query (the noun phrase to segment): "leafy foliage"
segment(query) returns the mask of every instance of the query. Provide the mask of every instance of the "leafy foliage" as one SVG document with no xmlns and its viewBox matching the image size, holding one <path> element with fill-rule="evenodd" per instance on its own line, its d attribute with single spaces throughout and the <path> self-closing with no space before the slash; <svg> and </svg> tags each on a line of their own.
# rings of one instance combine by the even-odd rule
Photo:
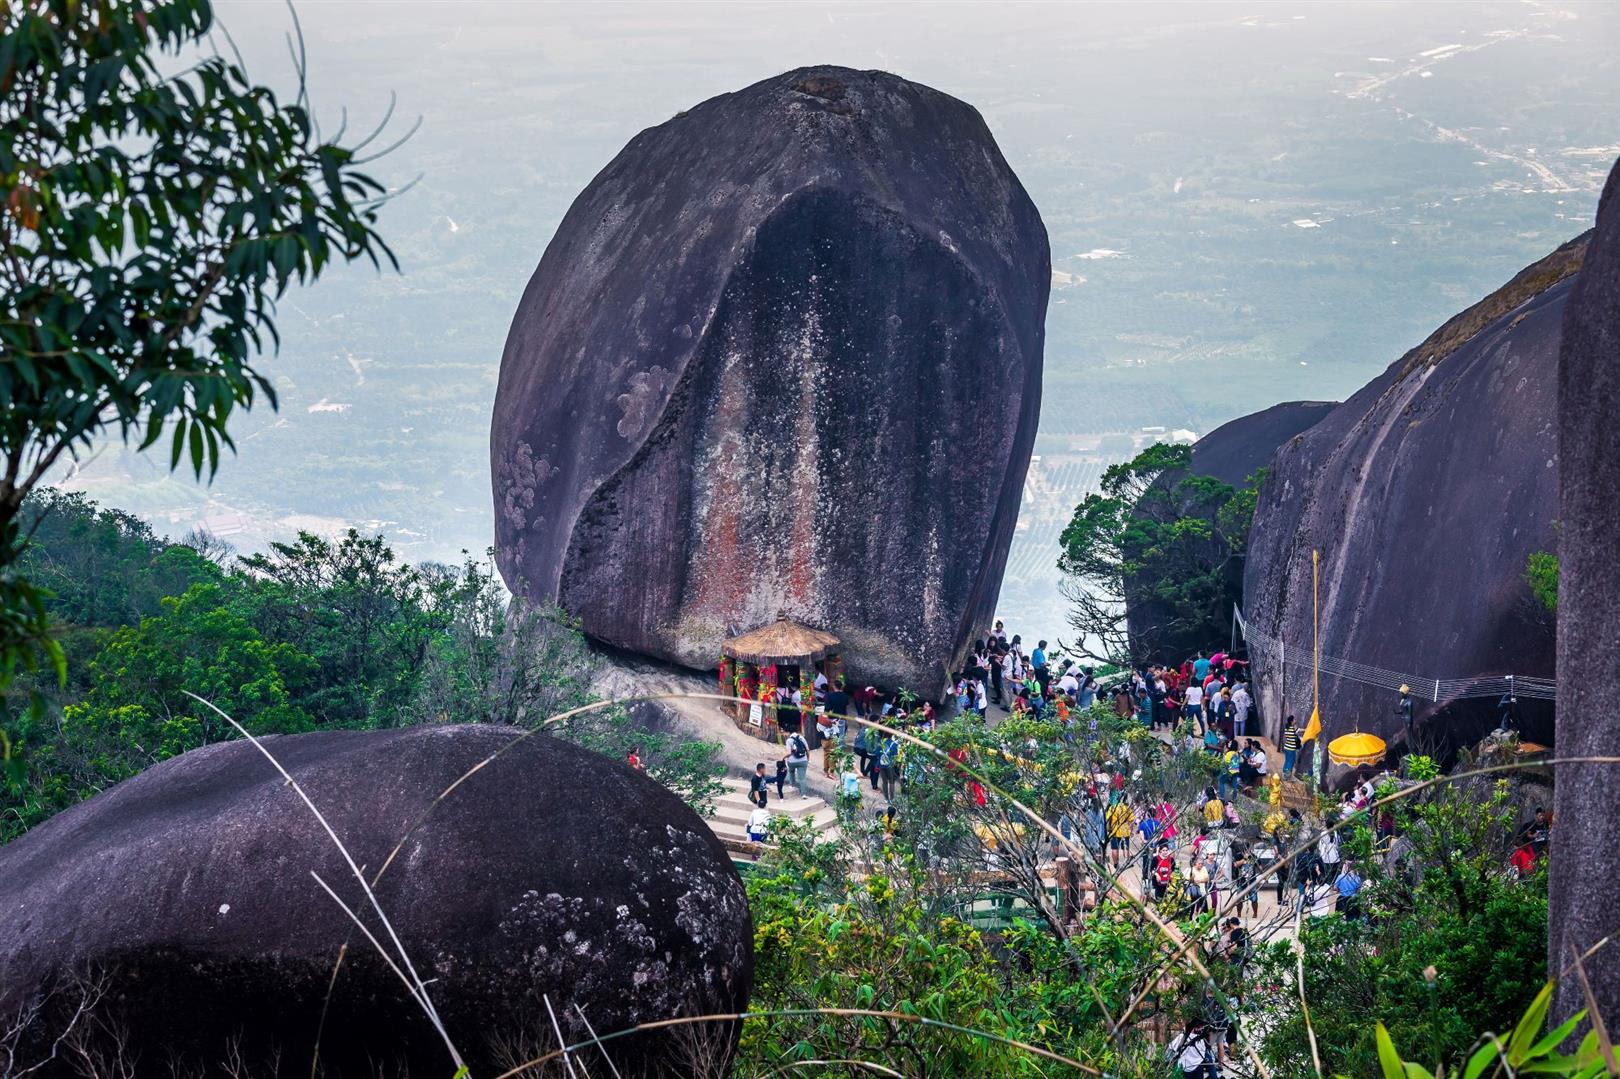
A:
<svg viewBox="0 0 1620 1079">
<path fill-rule="evenodd" d="M 488 562 L 469 559 L 460 567 L 403 565 L 381 539 L 351 532 L 335 542 L 308 534 L 227 566 L 204 556 L 205 537 L 177 545 L 157 538 L 139 521 L 76 496 L 44 495 L 47 522 L 26 557 L 60 591 L 46 603 L 52 618 L 84 617 L 93 624 L 51 623 L 76 663 L 66 686 L 14 684 L 6 700 L 42 696 L 50 706 L 36 710 L 12 708 L 0 720 L 0 839 L 9 838 L 62 809 L 169 756 L 233 736 L 215 714 L 185 695 L 188 690 L 213 701 L 255 734 L 384 727 L 410 723 L 478 722 L 533 726 L 591 703 L 592 655 L 575 627 L 555 610 L 513 614 Z M 636 745 L 650 773 L 701 809 L 719 792 L 716 746 L 643 729 L 620 707 L 596 709 L 558 726 L 556 733 L 620 760 Z M 153 599 L 152 589 L 174 583 L 179 594 Z"/>
<path fill-rule="evenodd" d="M 1514 810 L 1506 784 L 1496 784 L 1483 800 L 1448 786 L 1396 803 L 1398 842 L 1377 855 L 1373 835 L 1359 815 L 1340 847 L 1368 876 L 1362 895 L 1369 917 L 1308 919 L 1303 929 L 1305 989 L 1325 1067 L 1350 1076 L 1377 1074 L 1381 1065 L 1376 1033 L 1380 1023 L 1399 1044 L 1423 1046 L 1429 1065 L 1445 1061 L 1447 1075 L 1470 1053 L 1480 1032 L 1523 1012 L 1546 980 L 1547 899 L 1545 871 L 1519 882 L 1504 871 L 1514 834 Z M 1279 1069 L 1304 1071 L 1311 1067 L 1303 1016 L 1290 1010 L 1266 1033 L 1264 1053 Z M 1279 957 L 1264 977 L 1288 986 L 1297 1000 L 1293 958 Z"/>
<path fill-rule="evenodd" d="M 1543 1032 L 1555 983 L 1549 982 L 1540 990 L 1506 1039 L 1487 1033 L 1481 1037 L 1463 1065 L 1443 1074 L 1460 1074 L 1463 1079 L 1479 1079 L 1483 1076 L 1536 1074 L 1585 1079 L 1614 1074 L 1611 1048 L 1601 1043 L 1597 1029 L 1589 1030 L 1573 1054 L 1560 1053 L 1559 1047 L 1577 1031 L 1588 1014 L 1581 1010 L 1553 1030 Z M 1382 1079 L 1434 1079 L 1437 1074 L 1415 1062 L 1403 1061 L 1386 1027 L 1378 1022 L 1375 1033 Z"/>
<path fill-rule="evenodd" d="M 863 1060 L 910 1075 L 1036 1076 L 1052 1074 L 1053 1063 L 995 1038 L 1028 1042 L 1125 1076 L 1159 1076 L 1161 1066 L 1151 1048 L 1137 1043 L 1127 1049 L 1109 1039 L 1086 980 L 1055 937 L 1026 922 L 994 940 L 935 905 L 933 884 L 914 860 L 892 848 L 863 878 L 849 878 L 834 868 L 840 855 L 801 827 L 788 827 L 789 836 L 747 882 L 755 933 L 755 980 L 751 1011 L 839 1008 L 891 1011 L 951 1026 L 926 1026 L 900 1019 L 865 1016 L 806 1014 L 749 1019 L 743 1031 L 741 1074 L 764 1074 L 785 1066 L 808 1075 L 849 1075 L 850 1067 L 817 1062 Z M 1118 970 L 1132 969 L 1148 948 L 1141 933 L 1106 920 L 1088 945 L 1096 952 L 1123 949 Z"/>
<path fill-rule="evenodd" d="M 1239 598 L 1246 541 L 1262 476 L 1257 474 L 1241 489 L 1192 472 L 1191 446 L 1158 444 L 1148 447 L 1129 462 L 1112 466 L 1104 473 L 1100 492 L 1085 496 L 1061 536 L 1062 590 L 1072 606 L 1070 624 L 1079 636 L 1076 650 L 1100 662 L 1126 664 L 1156 657 L 1161 651 L 1188 652 L 1225 633 L 1231 605 Z M 1127 621 L 1127 610 L 1136 611 L 1137 618 Z"/>
<path fill-rule="evenodd" d="M 1549 612 L 1556 614 L 1558 597 L 1559 561 L 1557 554 L 1545 551 L 1535 551 L 1528 556 L 1525 572 L 1525 578 L 1535 599 Z"/>
<path fill-rule="evenodd" d="M 17 563 L 28 539 L 21 515 L 24 500 L 65 453 L 78 453 L 109 432 L 149 447 L 168 434 L 171 468 L 185 460 L 197 475 L 217 470 L 232 411 L 275 398 L 271 383 L 253 365 L 258 353 L 277 340 L 273 304 L 293 281 L 311 282 L 334 262 L 393 260 L 375 228 L 382 186 L 359 170 L 361 143 L 349 147 L 319 134 L 303 99 L 285 103 L 216 51 L 174 71 L 206 41 L 214 20 L 209 0 L 167 0 L 137 4 L 97 0 L 27 0 L 5 6 L 0 20 L 0 406 L 0 684 L 43 663 L 63 677 L 66 657 L 49 635 L 45 596 Z"/>
</svg>

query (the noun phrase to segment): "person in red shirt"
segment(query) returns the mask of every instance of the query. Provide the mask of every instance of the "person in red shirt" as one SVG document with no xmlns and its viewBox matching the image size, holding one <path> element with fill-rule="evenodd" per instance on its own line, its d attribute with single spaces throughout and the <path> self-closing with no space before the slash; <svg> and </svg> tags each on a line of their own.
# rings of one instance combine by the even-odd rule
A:
<svg viewBox="0 0 1620 1079">
<path fill-rule="evenodd" d="M 1526 842 L 1516 848 L 1510 859 L 1510 866 L 1521 879 L 1534 875 L 1537 859 L 1531 843 Z"/>
</svg>

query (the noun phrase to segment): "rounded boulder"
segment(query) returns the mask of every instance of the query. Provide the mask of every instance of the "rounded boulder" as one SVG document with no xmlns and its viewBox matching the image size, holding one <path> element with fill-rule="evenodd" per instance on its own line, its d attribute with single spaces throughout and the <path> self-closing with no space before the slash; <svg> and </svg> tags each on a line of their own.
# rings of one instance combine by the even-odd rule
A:
<svg viewBox="0 0 1620 1079">
<path fill-rule="evenodd" d="M 635 137 L 570 206 L 526 290 L 507 338 L 490 431 L 498 564 L 509 588 L 531 600 L 561 603 L 596 640 L 696 669 L 713 665 L 727 636 L 787 617 L 839 635 L 851 678 L 933 694 L 993 615 L 1035 436 L 1051 258 L 1042 220 L 977 111 L 954 97 L 884 72 L 802 68 L 706 101 Z"/>
<path fill-rule="evenodd" d="M 724 849 L 699 816 L 653 779 L 564 741 L 505 727 L 445 726 L 374 732 L 327 732 L 262 739 L 330 823 L 366 877 L 393 930 L 386 928 L 319 821 L 260 752 L 244 740 L 213 745 L 167 761 L 64 812 L 0 850 L 0 1016 L 33 1013 L 17 1059 L 48 1053 L 64 1031 L 107 1060 L 134 1060 L 142 1072 L 170 1066 L 213 1073 L 228 1059 L 255 1075 L 309 1075 L 317 1046 L 322 1075 L 452 1074 L 452 1057 L 423 1009 L 321 882 L 391 951 L 394 934 L 473 1076 L 491 1076 L 558 1047 L 558 1030 L 571 1043 L 650 1020 L 743 1010 L 752 982 L 752 932 L 744 890 Z M 687 1075 L 691 1053 L 729 1059 L 738 1031 L 723 1024 L 613 1040 L 607 1050 L 622 1075 Z"/>
</svg>

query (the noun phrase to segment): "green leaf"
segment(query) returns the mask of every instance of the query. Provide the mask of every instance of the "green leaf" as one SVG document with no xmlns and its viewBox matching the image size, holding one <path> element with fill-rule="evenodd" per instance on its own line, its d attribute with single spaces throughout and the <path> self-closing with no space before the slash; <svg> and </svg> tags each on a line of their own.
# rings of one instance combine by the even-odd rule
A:
<svg viewBox="0 0 1620 1079">
<path fill-rule="evenodd" d="M 1553 1051 L 1574 1032 L 1586 1014 L 1584 1010 L 1577 1013 L 1563 1024 L 1546 1035 L 1527 1052 L 1526 1060 L 1532 1061 L 1545 1056 Z"/>
<path fill-rule="evenodd" d="M 194 474 L 200 479 L 204 460 L 204 450 L 203 425 L 199 422 L 194 422 L 191 426 L 189 442 L 190 446 L 190 456 Z"/>
<path fill-rule="evenodd" d="M 1529 1058 L 1528 1053 L 1536 1036 L 1541 1029 L 1550 1006 L 1554 983 L 1549 981 L 1541 990 L 1520 1019 L 1508 1043 L 1507 1052 L 1509 1063 L 1516 1067 Z"/>
<path fill-rule="evenodd" d="M 184 450 L 187 421 L 182 417 L 176 421 L 171 450 L 171 472 L 177 468 Z"/>
<path fill-rule="evenodd" d="M 1403 1063 L 1393 1044 L 1389 1034 L 1383 1023 L 1379 1021 L 1376 1025 L 1375 1035 L 1379 1060 L 1384 1079 L 1406 1079 L 1406 1071 Z"/>
</svg>

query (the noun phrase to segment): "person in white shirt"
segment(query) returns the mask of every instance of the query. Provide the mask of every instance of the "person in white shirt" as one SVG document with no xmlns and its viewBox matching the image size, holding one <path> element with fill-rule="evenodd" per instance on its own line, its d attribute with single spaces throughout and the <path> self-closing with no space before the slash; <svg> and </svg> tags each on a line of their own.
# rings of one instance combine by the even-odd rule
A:
<svg viewBox="0 0 1620 1079">
<path fill-rule="evenodd" d="M 1167 1058 L 1179 1068 L 1180 1074 L 1188 1079 L 1204 1079 L 1216 1075 L 1214 1060 L 1216 1055 L 1211 1047 L 1208 1030 L 1201 1024 L 1190 1022 L 1184 1032 L 1170 1042 L 1167 1048 Z"/>
<path fill-rule="evenodd" d="M 1204 696 L 1202 687 L 1195 680 L 1187 688 L 1185 694 L 1185 713 L 1189 718 L 1194 720 L 1200 734 L 1205 724 L 1203 709 Z"/>
<path fill-rule="evenodd" d="M 1072 696 L 1077 695 L 1079 690 L 1079 682 L 1073 667 L 1067 668 L 1057 684 L 1061 691 Z"/>
<path fill-rule="evenodd" d="M 769 829 L 770 813 L 765 807 L 756 807 L 750 815 L 747 825 L 748 839 L 755 844 L 754 860 L 758 860 L 760 847 L 766 840 Z"/>
<path fill-rule="evenodd" d="M 1246 735 L 1246 724 L 1252 701 L 1246 682 L 1239 682 L 1231 695 L 1234 708 L 1234 731 L 1240 737 Z"/>
<path fill-rule="evenodd" d="M 1019 661 L 1016 653 L 1010 651 L 1002 658 L 1002 672 L 1003 684 L 1009 695 L 1016 695 L 1019 690 L 1020 674 Z"/>
</svg>

